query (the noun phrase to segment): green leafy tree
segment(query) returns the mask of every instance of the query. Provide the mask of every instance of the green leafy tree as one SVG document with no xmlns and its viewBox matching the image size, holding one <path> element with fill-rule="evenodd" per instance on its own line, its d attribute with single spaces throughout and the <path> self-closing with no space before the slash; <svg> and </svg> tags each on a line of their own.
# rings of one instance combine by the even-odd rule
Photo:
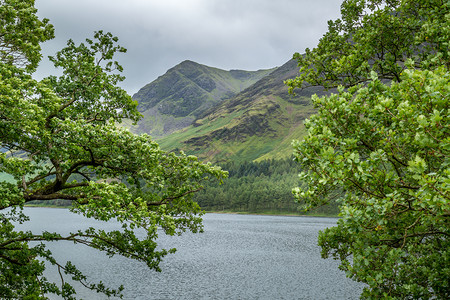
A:
<svg viewBox="0 0 450 300">
<path fill-rule="evenodd" d="M 156 239 L 160 229 L 171 236 L 189 230 L 195 232 L 202 230 L 200 207 L 192 199 L 192 194 L 202 189 L 202 182 L 214 178 L 220 180 L 227 175 L 220 168 L 199 162 L 195 157 L 163 152 L 147 135 L 136 136 L 116 125 L 125 118 L 136 121 L 141 117 L 136 108 L 137 104 L 117 84 L 125 78 L 119 74 L 122 68 L 114 59 L 115 54 L 126 51 L 110 33 L 96 32 L 94 38 L 78 45 L 71 41 L 51 59 L 55 66 L 62 69 L 61 77 L 52 76 L 39 82 L 31 77 L 41 58 L 40 43 L 53 37 L 53 28 L 46 19 L 41 20 L 37 17 L 33 1 L 0 0 L 0 149 L 0 171 L 10 175 L 14 180 L 0 181 L 0 299 L 40 299 L 51 293 L 59 295 L 66 299 L 74 299 L 76 292 L 67 282 L 67 278 L 77 281 L 87 288 L 109 295 L 120 295 L 123 288 L 109 289 L 101 282 L 92 284 L 71 262 L 63 264 L 55 259 L 45 245 L 46 241 L 70 241 L 100 250 L 110 256 L 119 255 L 144 262 L 152 269 L 159 270 L 159 263 L 163 257 L 174 250 L 157 249 Z M 94 228 L 78 231 L 65 235 L 54 232 L 33 233 L 15 230 L 14 224 L 29 220 L 22 212 L 23 205 L 32 200 L 50 201 L 56 199 L 71 200 L 73 212 L 104 221 L 114 219 L 122 224 L 122 229 L 110 232 Z M 46 261 L 61 273 L 61 282 L 49 282 L 43 274 Z M 146 231 L 145 237 L 139 239 L 133 231 L 138 228 Z"/>
<path fill-rule="evenodd" d="M 306 51 L 305 56 L 297 55 L 302 74 L 287 83 L 291 89 L 317 85 L 337 88 L 337 92 L 328 96 L 312 98 L 318 113 L 305 122 L 308 132 L 304 140 L 294 142 L 296 159 L 305 171 L 300 175 L 307 187 L 294 189 L 294 195 L 308 207 L 319 206 L 329 202 L 336 190 L 344 191 L 339 199 L 341 217 L 336 227 L 329 228 L 320 233 L 319 240 L 323 258 L 332 257 L 341 261 L 340 267 L 353 279 L 367 284 L 361 296 L 367 298 L 430 299 L 450 299 L 450 126 L 449 122 L 450 76 L 449 42 L 450 38 L 450 3 L 446 1 L 373 1 L 354 0 L 343 2 L 341 7 L 342 19 L 329 23 L 329 29 L 315 49 Z"/>
</svg>

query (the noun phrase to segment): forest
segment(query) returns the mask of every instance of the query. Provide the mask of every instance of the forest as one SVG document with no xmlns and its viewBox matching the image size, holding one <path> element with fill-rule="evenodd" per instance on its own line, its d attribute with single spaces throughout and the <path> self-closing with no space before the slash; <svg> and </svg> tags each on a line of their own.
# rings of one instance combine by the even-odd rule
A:
<svg viewBox="0 0 450 300">
<path fill-rule="evenodd" d="M 224 211 L 233 212 L 265 213 L 282 214 L 335 215 L 338 213 L 338 206 L 336 202 L 305 212 L 301 203 L 296 202 L 291 191 L 293 186 L 302 185 L 297 176 L 300 172 L 299 164 L 292 158 L 287 158 L 280 160 L 266 160 L 258 162 L 247 162 L 241 163 L 229 162 L 221 165 L 221 167 L 229 172 L 229 178 L 221 185 L 217 182 L 211 182 L 206 185 L 204 190 L 196 194 L 194 198 L 204 210 L 218 212 Z"/>
</svg>

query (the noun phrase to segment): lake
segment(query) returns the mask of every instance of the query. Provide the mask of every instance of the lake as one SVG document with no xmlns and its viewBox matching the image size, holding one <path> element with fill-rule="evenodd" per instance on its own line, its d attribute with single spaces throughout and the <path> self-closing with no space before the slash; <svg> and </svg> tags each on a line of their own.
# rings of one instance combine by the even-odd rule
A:
<svg viewBox="0 0 450 300">
<path fill-rule="evenodd" d="M 125 285 L 124 299 L 357 299 L 363 286 L 345 277 L 344 272 L 338 270 L 338 262 L 331 259 L 324 260 L 320 256 L 320 249 L 317 245 L 318 231 L 336 224 L 336 218 L 327 218 L 218 214 L 205 214 L 204 219 L 205 232 L 198 234 L 187 233 L 181 236 L 171 237 L 160 235 L 159 244 L 166 249 L 175 247 L 178 251 L 174 254 L 169 254 L 161 264 L 162 273 L 150 270 L 142 263 L 117 256 L 111 259 L 96 250 L 66 242 L 49 243 L 49 247 L 57 259 L 70 260 L 94 281 L 103 280 L 109 287 L 116 287 L 121 284 Z M 65 233 L 92 226 L 115 229 L 120 227 L 114 222 L 103 223 L 74 214 L 65 209 L 43 208 L 25 208 L 25 213 L 30 216 L 32 221 L 20 226 L 21 229 L 30 229 L 36 232 L 43 230 Z M 105 299 L 95 293 L 88 293 L 80 288 L 78 297 L 86 299 Z M 49 279 L 58 280 L 57 271 L 47 272 Z"/>
</svg>

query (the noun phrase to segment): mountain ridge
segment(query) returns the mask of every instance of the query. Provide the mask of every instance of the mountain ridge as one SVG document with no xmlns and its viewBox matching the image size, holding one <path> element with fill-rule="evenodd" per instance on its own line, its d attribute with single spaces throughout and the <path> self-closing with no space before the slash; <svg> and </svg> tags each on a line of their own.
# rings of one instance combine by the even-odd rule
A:
<svg viewBox="0 0 450 300">
<path fill-rule="evenodd" d="M 297 75 L 299 69 L 295 60 L 290 60 L 236 95 L 219 103 L 208 110 L 204 116 L 198 118 L 189 126 L 182 130 L 157 140 L 163 148 L 169 150 L 181 150 L 197 156 L 201 159 L 214 162 L 239 161 L 255 161 L 276 158 L 284 158 L 292 155 L 291 141 L 302 137 L 306 133 L 302 122 L 314 112 L 310 99 L 312 94 L 324 92 L 322 88 L 312 88 L 301 90 L 296 90 L 296 95 L 290 95 L 284 81 Z"/>
<path fill-rule="evenodd" d="M 131 126 L 130 130 L 136 133 L 148 133 L 155 138 L 161 137 L 186 127 L 212 107 L 226 99 L 230 98 L 273 71 L 276 68 L 255 71 L 233 70 L 228 71 L 200 64 L 189 60 L 186 60 L 171 68 L 163 75 L 139 90 L 132 98 L 139 102 L 138 109 L 145 117 L 135 126 Z"/>
</svg>

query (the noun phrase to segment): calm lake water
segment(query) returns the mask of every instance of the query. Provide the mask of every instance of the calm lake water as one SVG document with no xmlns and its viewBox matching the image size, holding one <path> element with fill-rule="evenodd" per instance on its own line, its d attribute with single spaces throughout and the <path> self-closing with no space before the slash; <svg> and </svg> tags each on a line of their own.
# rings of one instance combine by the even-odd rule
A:
<svg viewBox="0 0 450 300">
<path fill-rule="evenodd" d="M 124 299 L 357 299 L 363 286 L 346 278 L 344 273 L 338 270 L 338 261 L 321 259 L 317 239 L 318 230 L 335 225 L 336 219 L 328 218 L 210 214 L 206 214 L 204 218 L 205 232 L 200 234 L 187 233 L 181 236 L 174 237 L 160 236 L 160 246 L 167 248 L 177 248 L 178 252 L 167 256 L 161 266 L 163 271 L 159 273 L 148 269 L 144 264 L 117 256 L 111 259 L 99 252 L 81 245 L 76 245 L 66 242 L 50 243 L 49 247 L 57 259 L 70 260 L 94 281 L 102 280 L 109 286 L 114 287 L 125 284 Z M 64 209 L 40 208 L 25 208 L 25 213 L 29 215 L 32 221 L 22 225 L 21 229 L 30 229 L 36 232 L 43 230 L 54 231 L 65 233 L 92 226 L 108 228 L 118 228 L 116 223 L 102 223 L 73 214 Z M 80 289 L 79 297 L 86 299 L 105 299 L 98 294 L 86 293 Z M 59 279 L 54 269 L 47 274 L 49 278 Z"/>
</svg>

